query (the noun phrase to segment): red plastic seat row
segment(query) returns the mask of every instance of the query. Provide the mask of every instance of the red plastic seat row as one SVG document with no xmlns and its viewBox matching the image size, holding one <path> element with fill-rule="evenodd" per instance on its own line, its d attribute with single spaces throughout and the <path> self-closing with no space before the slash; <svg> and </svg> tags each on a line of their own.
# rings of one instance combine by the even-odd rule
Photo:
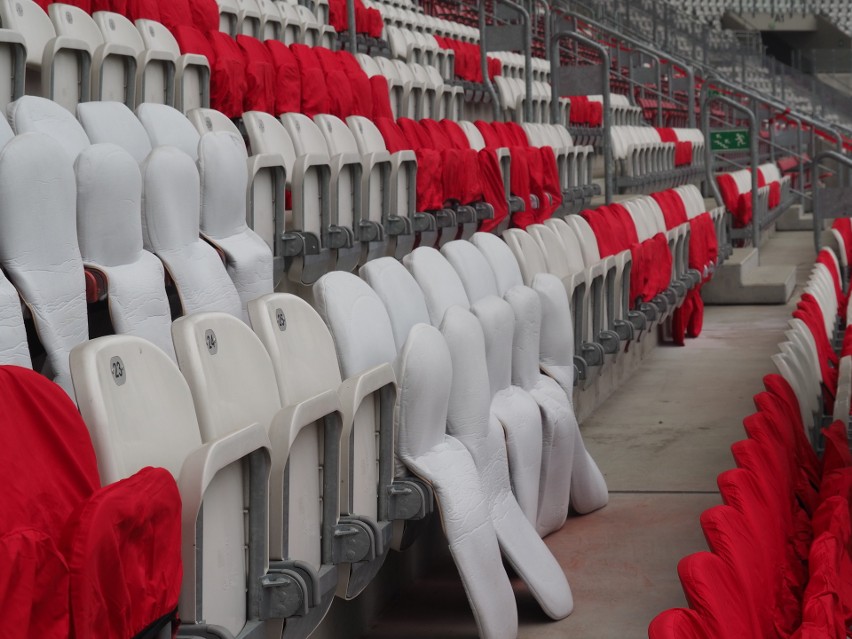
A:
<svg viewBox="0 0 852 639">
<path fill-rule="evenodd" d="M 362 0 L 355 0 L 355 27 L 356 33 L 377 39 L 381 38 L 384 24 L 381 14 L 377 9 L 366 7 Z M 339 33 L 348 32 L 349 26 L 347 4 L 346 0 L 329 0 L 329 24 Z"/>
<path fill-rule="evenodd" d="M 672 319 L 672 338 L 676 345 L 684 345 L 686 336 L 694 338 L 699 336 L 703 327 L 704 305 L 701 295 L 701 286 L 711 278 L 710 268 L 715 265 L 718 257 L 718 242 L 715 225 L 708 211 L 689 220 L 683 199 L 677 191 L 671 189 L 652 194 L 663 212 L 667 230 L 671 230 L 682 224 L 690 224 L 688 267 L 702 273 L 703 279 L 699 285 L 689 290 L 683 304 L 675 310 Z"/>
<path fill-rule="evenodd" d="M 671 280 L 672 256 L 666 236 L 660 232 L 651 238 L 640 243 L 635 225 L 629 211 L 618 203 L 579 213 L 589 224 L 595 233 L 601 258 L 605 258 L 627 250 L 631 251 L 632 261 L 630 288 L 630 299 L 636 302 L 648 302 L 668 288 Z"/>
<path fill-rule="evenodd" d="M 674 163 L 675 167 L 691 166 L 693 158 L 693 145 L 691 141 L 680 141 L 674 128 L 656 128 L 662 143 L 675 143 L 675 150 Z"/>
<path fill-rule="evenodd" d="M 482 74 L 480 46 L 475 44 L 464 42 L 449 37 L 435 36 L 440 47 L 455 51 L 455 63 L 454 74 L 458 79 L 474 83 L 482 83 L 484 79 Z M 496 58 L 488 57 L 488 70 L 489 78 L 492 79 L 502 73 L 502 63 Z"/>
<path fill-rule="evenodd" d="M 244 111 L 261 111 L 273 114 L 297 112 L 310 116 L 327 112 L 343 119 L 353 114 L 374 118 L 376 106 L 388 101 L 387 84 L 369 79 L 351 53 L 298 44 L 288 45 L 272 40 L 262 42 L 249 36 L 239 35 L 235 40 L 213 28 L 205 34 L 191 26 L 179 25 L 173 31 L 182 51 L 205 55 L 211 63 L 211 106 L 232 118 L 240 117 Z M 389 102 L 385 110 L 390 111 Z"/>
<path fill-rule="evenodd" d="M 822 460 L 818 459 L 804 433 L 795 393 L 783 377 L 771 374 L 764 378 L 765 391 L 754 397 L 758 412 L 743 421 L 749 438 L 731 446 L 738 468 L 720 474 L 717 482 L 725 505 L 712 508 L 702 514 L 701 524 L 711 551 L 686 557 L 677 568 L 691 610 L 666 610 L 649 625 L 651 639 L 760 637 L 843 638 L 852 619 L 852 533 L 849 520 L 852 501 L 852 458 L 844 424 L 838 421 L 822 431 L 827 445 Z"/>
<path fill-rule="evenodd" d="M 574 95 L 572 96 L 562 96 L 570 98 L 569 121 L 571 125 L 575 125 L 593 127 L 598 127 L 602 126 L 603 120 L 603 107 L 602 102 L 591 100 L 585 95 Z"/>
<path fill-rule="evenodd" d="M 511 192 L 524 201 L 525 211 L 514 214 L 513 224 L 520 228 L 549 219 L 562 203 L 562 195 L 555 155 L 551 147 L 532 147 L 522 126 L 512 122 L 486 122 L 481 120 L 474 122 L 488 149 L 509 148 L 512 157 L 511 180 Z M 532 194 L 538 201 L 538 208 L 533 207 Z"/>
</svg>

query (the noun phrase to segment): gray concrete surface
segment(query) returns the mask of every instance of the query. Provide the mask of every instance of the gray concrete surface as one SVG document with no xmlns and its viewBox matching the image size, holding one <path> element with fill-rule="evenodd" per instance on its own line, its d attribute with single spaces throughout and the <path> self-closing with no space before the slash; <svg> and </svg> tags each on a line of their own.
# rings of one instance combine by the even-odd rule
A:
<svg viewBox="0 0 852 639">
<path fill-rule="evenodd" d="M 576 600 L 573 615 L 556 623 L 545 618 L 521 583 L 514 581 L 519 607 L 520 639 L 640 639 L 647 636 L 647 625 L 660 610 L 685 604 L 675 568 L 685 554 L 706 549 L 698 518 L 702 511 L 719 502 L 715 475 L 733 465 L 728 446 L 744 436 L 741 420 L 754 409 L 750 398 L 762 389 L 761 376 L 772 371 L 771 359 L 799 293 L 798 289 L 788 305 L 707 307 L 703 334 L 683 347 L 661 346 L 649 353 L 636 373 L 602 406 L 581 425 L 586 443 L 607 477 L 611 503 L 598 513 L 570 518 L 564 527 L 546 540 L 568 576 Z M 438 542 L 427 576 L 405 586 L 376 620 L 365 639 L 406 639 L 475 638 L 476 629 L 455 569 Z M 790 232 L 776 235 L 762 251 L 761 264 L 796 265 L 798 286 L 805 281 L 814 259 L 809 232 Z"/>
</svg>

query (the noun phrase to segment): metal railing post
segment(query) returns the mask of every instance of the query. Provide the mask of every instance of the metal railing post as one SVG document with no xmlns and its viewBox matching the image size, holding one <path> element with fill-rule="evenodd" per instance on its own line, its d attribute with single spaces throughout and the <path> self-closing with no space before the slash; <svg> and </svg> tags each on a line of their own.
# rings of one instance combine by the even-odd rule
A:
<svg viewBox="0 0 852 639">
<path fill-rule="evenodd" d="M 602 121 L 603 129 L 601 141 L 605 172 L 604 196 L 607 205 L 611 204 L 614 191 L 614 166 L 611 145 L 611 102 L 609 81 L 610 61 L 608 50 L 605 46 L 593 40 L 574 32 L 555 29 L 550 43 L 551 51 L 551 109 L 554 121 L 558 121 L 558 116 L 560 92 L 560 82 L 559 71 L 560 65 L 559 44 L 562 39 L 568 39 L 585 46 L 598 52 L 601 57 L 602 89 Z"/>
<path fill-rule="evenodd" d="M 356 29 L 355 8 L 355 4 L 354 0 L 347 0 L 347 9 L 348 31 L 349 29 L 348 38 L 351 55 L 357 55 L 357 38 Z"/>
<path fill-rule="evenodd" d="M 819 192 L 818 180 L 813 180 L 813 218 L 814 224 L 813 228 L 815 249 L 818 253 L 820 249 L 820 238 L 822 231 L 822 218 L 824 213 Z M 852 165 L 852 158 L 835 151 L 828 150 L 819 154 L 814 160 L 814 169 L 817 170 L 817 167 L 825 160 L 830 159 L 835 161 L 848 172 Z M 841 180 L 841 187 L 848 186 L 847 180 Z"/>
</svg>

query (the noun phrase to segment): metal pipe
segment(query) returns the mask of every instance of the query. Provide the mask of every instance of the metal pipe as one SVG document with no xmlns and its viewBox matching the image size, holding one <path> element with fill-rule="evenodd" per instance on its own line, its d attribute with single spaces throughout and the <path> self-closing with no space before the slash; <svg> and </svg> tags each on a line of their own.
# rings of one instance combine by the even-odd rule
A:
<svg viewBox="0 0 852 639">
<path fill-rule="evenodd" d="M 560 95 L 559 86 L 560 82 L 559 71 L 560 67 L 559 44 L 562 39 L 568 39 L 581 44 L 598 52 L 601 57 L 603 129 L 602 140 L 602 151 L 604 159 L 605 176 L 604 195 L 607 206 L 611 203 L 614 190 L 614 166 L 611 145 L 611 103 L 609 81 L 610 56 L 606 47 L 593 40 L 574 32 L 555 29 L 550 43 L 551 53 L 551 109 L 554 121 L 558 121 L 559 99 Z"/>
<path fill-rule="evenodd" d="M 347 0 L 347 8 L 348 30 L 349 30 L 348 37 L 350 52 L 353 56 L 357 54 L 357 38 L 356 29 L 355 6 L 354 0 Z"/>
<path fill-rule="evenodd" d="M 752 204 L 754 212 L 752 219 L 752 238 L 753 246 L 759 250 L 760 234 L 760 221 L 757 213 L 758 191 L 758 151 L 757 147 L 759 135 L 756 125 L 756 117 L 752 110 L 728 97 L 717 94 L 709 95 L 709 82 L 702 87 L 702 130 L 705 136 L 705 170 L 706 178 L 719 204 L 724 204 L 713 173 L 713 160 L 710 136 L 710 112 L 709 105 L 714 102 L 720 102 L 727 105 L 731 109 L 743 113 L 749 121 L 750 143 L 751 183 Z"/>
<path fill-rule="evenodd" d="M 822 217 L 823 213 L 821 200 L 818 196 L 818 180 L 814 178 L 813 187 L 813 216 L 814 224 L 813 229 L 815 250 L 819 253 L 820 245 L 820 237 L 822 229 Z M 847 169 L 852 168 L 852 158 L 835 151 L 828 150 L 819 154 L 814 160 L 814 169 L 825 160 L 831 159 Z M 841 182 L 841 187 L 847 186 L 847 182 Z"/>
</svg>

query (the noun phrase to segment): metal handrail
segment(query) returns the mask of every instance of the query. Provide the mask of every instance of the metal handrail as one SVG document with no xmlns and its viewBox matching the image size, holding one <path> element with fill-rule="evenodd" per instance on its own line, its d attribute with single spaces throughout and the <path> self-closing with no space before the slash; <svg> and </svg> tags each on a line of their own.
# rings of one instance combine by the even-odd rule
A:
<svg viewBox="0 0 852 639">
<path fill-rule="evenodd" d="M 819 252 L 820 248 L 820 238 L 822 230 L 822 219 L 823 215 L 821 198 L 818 197 L 819 186 L 818 179 L 818 175 L 814 176 L 813 193 L 813 223 L 814 243 L 816 251 Z M 847 169 L 852 168 L 852 158 L 836 151 L 827 150 L 819 154 L 814 160 L 814 167 L 817 167 L 826 160 L 833 160 Z M 846 180 L 841 180 L 845 184 Z"/>
<path fill-rule="evenodd" d="M 759 249 L 760 237 L 760 225 L 757 213 L 758 193 L 758 152 L 757 148 L 758 138 L 757 122 L 754 112 L 747 107 L 726 96 L 709 94 L 708 83 L 702 87 L 702 130 L 705 136 L 705 168 L 706 182 L 712 190 L 718 204 L 723 206 L 724 202 L 714 176 L 714 160 L 710 140 L 710 104 L 714 102 L 721 102 L 727 104 L 730 108 L 742 112 L 749 121 L 750 141 L 751 183 L 752 201 L 755 212 L 752 216 L 752 238 L 753 246 Z"/>
<path fill-rule="evenodd" d="M 524 120 L 528 122 L 532 120 L 532 72 L 531 51 L 532 39 L 530 14 L 525 7 L 511 0 L 493 0 L 495 10 L 498 3 L 511 7 L 519 13 L 524 25 L 524 40 L 523 44 L 525 64 L 524 72 L 526 96 L 523 105 Z M 499 119 L 499 99 L 488 74 L 486 2 L 478 2 L 479 12 L 480 46 L 480 60 L 483 77 L 483 82 L 492 98 L 495 120 Z"/>
<path fill-rule="evenodd" d="M 609 85 L 609 70 L 610 61 L 608 49 L 604 46 L 575 32 L 564 31 L 554 28 L 552 32 L 550 45 L 551 53 L 551 117 L 553 122 L 559 122 L 559 101 L 560 95 L 558 70 L 560 66 L 559 46 L 561 39 L 570 39 L 597 51 L 602 59 L 601 70 L 603 78 L 602 93 L 602 117 L 603 133 L 601 141 L 605 173 L 604 195 L 606 205 L 611 204 L 614 191 L 614 167 L 611 143 L 611 101 Z"/>
</svg>

